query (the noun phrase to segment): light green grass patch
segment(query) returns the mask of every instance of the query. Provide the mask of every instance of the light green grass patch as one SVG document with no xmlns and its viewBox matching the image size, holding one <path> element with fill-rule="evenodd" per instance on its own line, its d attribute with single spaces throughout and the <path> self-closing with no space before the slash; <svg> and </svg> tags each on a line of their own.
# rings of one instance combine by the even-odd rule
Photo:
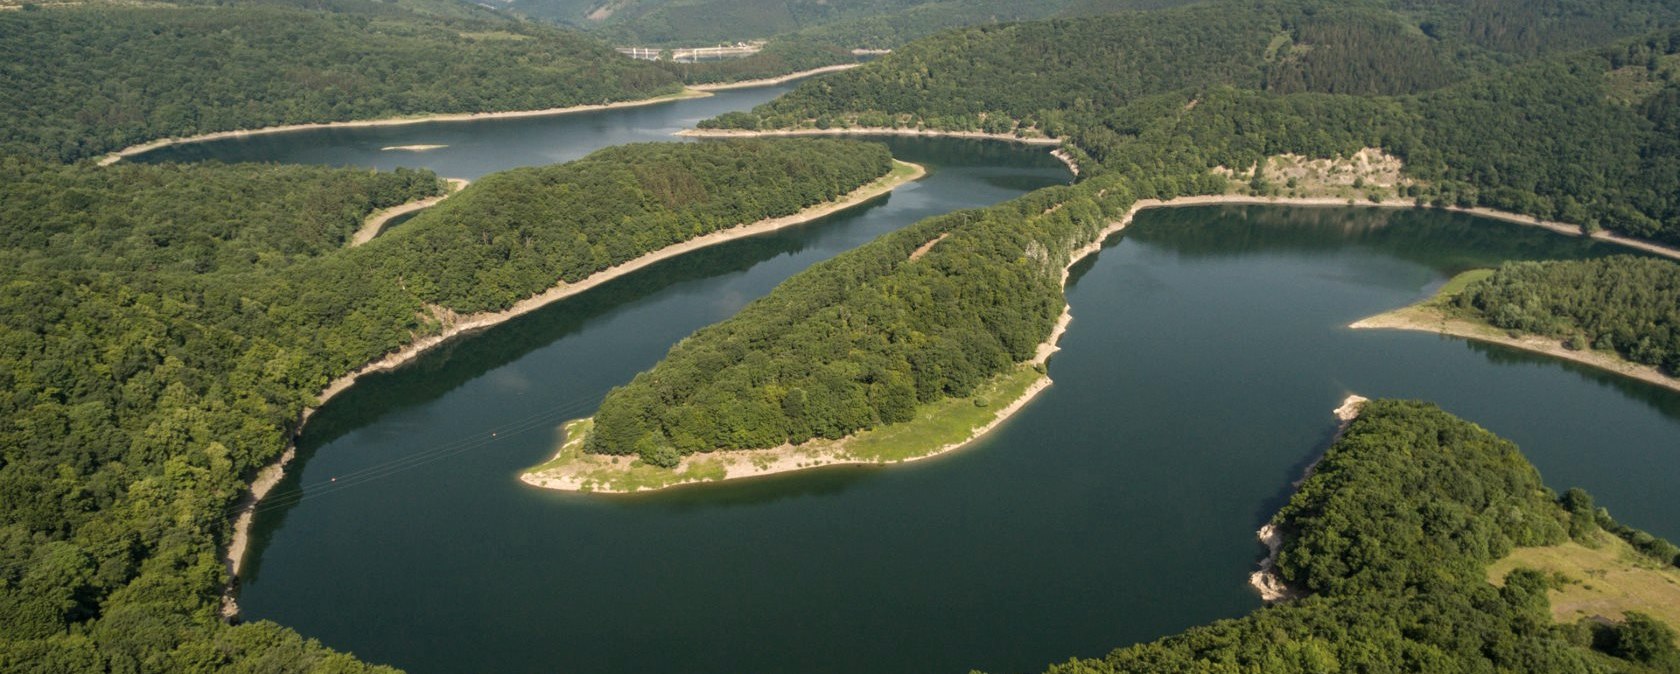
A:
<svg viewBox="0 0 1680 674">
<path fill-rule="evenodd" d="M 727 476 L 723 462 L 702 457 L 692 458 L 677 469 L 663 468 L 644 463 L 638 459 L 587 454 L 583 450 L 586 438 L 593 428 L 593 418 L 586 418 L 567 422 L 563 425 L 564 441 L 552 459 L 525 471 L 536 474 L 552 471 L 563 471 L 577 476 L 584 485 L 583 491 L 609 490 L 625 492 L 661 488 L 683 483 L 720 480 Z"/>
<path fill-rule="evenodd" d="M 893 462 L 933 454 L 948 445 L 968 440 L 975 429 L 991 422 L 1000 411 L 1021 397 L 1031 385 L 1046 376 L 1033 366 L 1023 364 L 1008 372 L 999 375 L 980 387 L 969 397 L 947 399 L 918 406 L 915 418 L 906 422 L 884 426 L 860 433 L 847 442 L 846 451 L 851 457 L 864 461 Z"/>
<path fill-rule="evenodd" d="M 1517 568 L 1536 569 L 1562 582 L 1548 593 L 1554 619 L 1566 623 L 1597 616 L 1619 620 L 1627 611 L 1642 611 L 1680 632 L 1680 570 L 1640 554 L 1622 539 L 1601 532 L 1595 549 L 1573 541 L 1555 546 L 1519 548 L 1489 566 L 1487 572 L 1489 581 L 1499 586 L 1508 573 Z"/>
<path fill-rule="evenodd" d="M 1490 269 L 1475 269 L 1457 274 L 1447 281 L 1427 302 L 1437 305 L 1444 305 L 1460 294 L 1472 284 L 1486 279 L 1492 276 L 1496 270 Z"/>
<path fill-rule="evenodd" d="M 1625 105 L 1635 105 L 1643 102 L 1662 89 L 1665 84 L 1680 73 L 1680 54 L 1671 54 L 1657 57 L 1657 68 L 1653 71 L 1647 63 L 1628 65 L 1605 73 L 1607 99 Z"/>
<path fill-rule="evenodd" d="M 892 168 L 888 173 L 877 180 L 896 182 L 902 181 L 908 177 L 915 174 L 917 170 L 917 166 L 895 159 L 894 158 Z"/>
<path fill-rule="evenodd" d="M 554 457 L 548 461 L 528 469 L 527 472 L 535 473 L 557 468 L 570 464 L 583 456 L 582 448 L 586 437 L 593 427 L 593 421 L 592 417 L 565 422 L 562 426 L 563 441 Z"/>
</svg>

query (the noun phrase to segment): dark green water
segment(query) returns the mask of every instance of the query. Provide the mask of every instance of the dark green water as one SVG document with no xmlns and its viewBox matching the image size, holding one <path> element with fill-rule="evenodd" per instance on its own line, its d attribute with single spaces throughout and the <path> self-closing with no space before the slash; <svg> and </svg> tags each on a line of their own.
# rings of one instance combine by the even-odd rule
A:
<svg viewBox="0 0 1680 674">
<path fill-rule="evenodd" d="M 875 202 L 803 226 L 701 250 L 443 348 L 393 374 L 369 378 L 323 408 L 306 428 L 303 456 L 259 517 L 240 600 L 247 619 L 274 619 L 335 647 L 416 671 L 779 671 L 802 659 L 818 670 L 860 672 L 886 660 L 921 670 L 951 661 L 945 648 L 919 654 L 877 602 L 843 602 L 898 582 L 922 584 L 916 573 L 894 582 L 882 569 L 913 560 L 918 528 L 894 524 L 914 505 L 897 496 L 871 497 L 862 473 L 833 474 L 636 499 L 593 499 L 524 487 L 516 474 L 551 454 L 561 421 L 590 414 L 606 390 L 654 364 L 673 343 L 700 327 L 722 320 L 796 271 L 928 216 L 996 202 L 1068 179 L 1065 169 L 1040 148 L 947 139 L 893 139 L 894 155 L 929 166 L 930 175 Z M 965 600 L 966 588 L 945 586 L 943 599 L 917 600 L 935 616 Z M 903 647 L 858 651 L 859 638 L 903 640 Z M 821 640 L 789 642 L 789 630 L 827 635 Z M 284 495 L 301 486 L 306 498 L 292 506 Z"/>
<path fill-rule="evenodd" d="M 676 339 L 727 316 L 798 270 L 925 216 L 998 201 L 1067 177 L 1041 150 L 973 142 L 896 140 L 895 154 L 931 166 L 931 176 L 871 205 L 797 228 L 696 252 L 432 352 L 406 369 L 368 379 L 324 408 L 308 426 L 302 458 L 260 516 L 241 600 L 247 619 L 275 619 L 331 646 L 418 672 L 903 672 L 1026 671 L 1249 611 L 1260 604 L 1244 582 L 1262 552 L 1252 533 L 1286 498 L 1289 484 L 1330 438 L 1330 411 L 1347 393 L 1426 398 L 1517 441 L 1554 487 L 1585 486 L 1627 523 L 1680 539 L 1680 512 L 1669 487 L 1680 470 L 1680 396 L 1553 360 L 1419 333 L 1348 331 L 1347 322 L 1411 302 L 1457 271 L 1506 259 L 1564 257 L 1614 252 L 1537 230 L 1443 213 L 1261 207 L 1153 210 L 1076 271 L 1069 295 L 1076 321 L 1049 369 L 1057 384 L 987 439 L 948 458 L 890 469 L 841 468 L 627 497 L 591 497 L 525 488 L 515 476 L 551 452 L 560 421 L 590 413 L 606 390 L 653 364 Z M 427 167 L 469 178 L 502 168 L 570 159 L 604 145 L 660 138 L 701 118 L 768 99 L 781 90 L 765 88 L 663 106 L 557 118 L 308 132 L 184 146 L 149 154 L 141 160 L 224 159 Z M 450 148 L 421 154 L 382 152 L 380 146 L 445 142 Z"/>
<path fill-rule="evenodd" d="M 263 517 L 258 561 L 242 599 L 250 618 L 276 619 L 332 646 L 418 671 L 950 672 L 1027 670 L 1249 611 L 1259 605 L 1244 580 L 1262 552 L 1252 537 L 1332 431 L 1329 411 L 1345 394 L 1426 398 L 1517 441 L 1555 487 L 1585 486 L 1627 522 L 1678 538 L 1670 482 L 1680 471 L 1680 396 L 1553 361 L 1424 334 L 1344 329 L 1357 318 L 1411 302 L 1457 270 L 1518 257 L 1569 257 L 1609 252 L 1590 244 L 1512 225 L 1442 213 L 1246 207 L 1152 210 L 1077 272 L 1069 295 L 1076 321 L 1049 369 L 1057 384 L 988 439 L 946 459 L 890 469 L 835 469 L 632 497 L 590 497 L 522 488 L 515 474 L 551 449 L 558 420 L 588 413 L 605 389 L 626 380 L 692 328 L 721 319 L 781 276 L 893 225 L 831 222 L 690 256 L 440 351 L 412 368 L 367 381 L 326 408 L 311 427 L 302 479 L 319 496 Z M 437 459 L 376 481 L 335 491 L 329 479 L 409 456 Z M 911 191 L 855 218 L 872 223 L 927 197 Z M 428 454 L 459 438 L 481 441 L 452 456 Z M 969 190 L 975 182 L 930 183 L 920 191 Z M 971 170 L 945 168 L 934 179 Z"/>
<path fill-rule="evenodd" d="M 227 162 L 258 161 L 311 164 L 368 166 L 385 168 L 425 166 L 444 176 L 474 179 L 491 172 L 519 166 L 543 165 L 574 160 L 600 148 L 634 142 L 680 140 L 672 134 L 724 112 L 747 109 L 776 97 L 793 87 L 789 85 L 717 92 L 712 96 L 655 105 L 542 117 L 423 123 L 395 126 L 339 128 L 258 135 L 165 147 L 127 160 L 142 162 L 177 162 L 215 160 Z M 443 145 L 447 147 L 421 152 L 385 150 L 381 148 L 408 145 Z"/>
</svg>

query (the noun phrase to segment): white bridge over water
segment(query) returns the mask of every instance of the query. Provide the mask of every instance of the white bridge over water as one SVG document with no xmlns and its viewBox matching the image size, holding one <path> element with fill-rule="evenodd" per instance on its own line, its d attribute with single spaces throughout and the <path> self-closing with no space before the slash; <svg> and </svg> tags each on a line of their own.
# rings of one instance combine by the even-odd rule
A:
<svg viewBox="0 0 1680 674">
<path fill-rule="evenodd" d="M 764 47 L 762 42 L 747 43 L 739 42 L 732 45 L 720 45 L 709 47 L 678 48 L 636 47 L 617 47 L 616 51 L 636 59 L 654 61 L 666 58 L 675 62 L 691 62 L 703 60 L 713 60 L 744 57 L 757 53 Z"/>
</svg>

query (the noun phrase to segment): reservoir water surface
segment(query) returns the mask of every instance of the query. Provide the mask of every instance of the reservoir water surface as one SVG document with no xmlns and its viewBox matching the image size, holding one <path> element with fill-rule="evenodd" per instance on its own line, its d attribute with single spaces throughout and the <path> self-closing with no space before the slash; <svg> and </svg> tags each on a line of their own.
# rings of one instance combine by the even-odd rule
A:
<svg viewBox="0 0 1680 674">
<path fill-rule="evenodd" d="M 1145 211 L 1098 255 L 1076 266 L 1068 293 L 1075 321 L 1048 369 L 1056 384 L 1001 429 L 965 450 L 933 461 L 885 469 L 839 468 L 615 498 L 527 489 L 515 476 L 553 450 L 560 422 L 591 413 L 605 391 L 653 364 L 679 338 L 728 316 L 794 272 L 925 216 L 997 202 L 1068 177 L 1041 149 L 967 140 L 890 140 L 896 156 L 929 165 L 930 176 L 872 204 L 807 225 L 694 253 L 433 351 L 408 368 L 367 379 L 323 408 L 302 437 L 303 457 L 260 516 L 240 602 L 248 619 L 273 619 L 334 647 L 417 672 L 903 672 L 1026 671 L 1249 611 L 1260 605 L 1245 579 L 1262 552 L 1253 537 L 1334 430 L 1329 412 L 1346 394 L 1427 399 L 1517 442 L 1554 488 L 1585 487 L 1624 522 L 1680 539 L 1680 510 L 1670 486 L 1680 471 L 1680 395 L 1552 360 L 1420 333 L 1350 331 L 1348 322 L 1414 301 L 1457 271 L 1510 259 L 1568 258 L 1620 252 L 1602 245 L 1504 223 L 1438 212 L 1337 208 L 1207 207 Z M 580 118 L 468 123 L 479 130 L 400 127 L 300 133 L 197 147 L 190 157 L 433 166 L 443 174 L 471 177 L 513 164 L 567 160 L 602 145 L 657 137 L 699 118 L 771 97 L 772 89 Z M 432 142 L 455 132 L 447 149 L 390 159 L 378 146 Z M 467 151 L 482 132 L 487 154 Z"/>
</svg>

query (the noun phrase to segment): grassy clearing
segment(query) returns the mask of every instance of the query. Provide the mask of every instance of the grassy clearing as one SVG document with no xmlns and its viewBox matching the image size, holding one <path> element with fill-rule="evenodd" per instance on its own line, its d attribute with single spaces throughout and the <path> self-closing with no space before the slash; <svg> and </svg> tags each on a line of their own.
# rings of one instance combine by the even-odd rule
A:
<svg viewBox="0 0 1680 674">
<path fill-rule="evenodd" d="M 615 457 L 585 454 L 582 449 L 585 440 L 593 427 L 592 417 L 568 422 L 563 426 L 564 440 L 554 457 L 548 461 L 527 470 L 528 475 L 553 471 L 563 471 L 576 475 L 582 484 L 581 491 L 636 491 L 640 489 L 656 489 L 677 484 L 722 479 L 727 475 L 722 461 L 702 459 L 687 462 L 675 469 L 666 469 L 646 464 L 632 457 Z"/>
<path fill-rule="evenodd" d="M 892 169 L 886 175 L 879 179 L 881 182 L 890 182 L 895 183 L 902 182 L 917 173 L 919 169 L 916 165 L 894 159 Z"/>
<path fill-rule="evenodd" d="M 568 464 L 583 456 L 582 447 L 585 439 L 593 427 L 593 418 L 585 418 L 566 422 L 562 427 L 564 439 L 555 456 L 546 462 L 528 469 L 529 472 L 537 472 L 557 468 Z"/>
<path fill-rule="evenodd" d="M 1443 304 L 1461 293 L 1472 284 L 1493 276 L 1495 269 L 1476 269 L 1457 274 L 1446 282 L 1428 302 L 1435 304 Z"/>
<path fill-rule="evenodd" d="M 1405 324 L 1418 325 L 1440 325 L 1444 331 L 1448 320 L 1453 321 L 1457 330 L 1472 330 L 1478 334 L 1496 338 L 1505 336 L 1504 332 L 1478 319 L 1463 316 L 1451 306 L 1451 302 L 1469 286 L 1492 275 L 1495 271 L 1491 269 L 1476 269 L 1457 274 L 1451 278 L 1431 296 L 1413 304 L 1370 317 L 1355 323 L 1356 327 L 1366 324 L 1375 324 L 1374 327 L 1398 327 Z"/>
<path fill-rule="evenodd" d="M 995 377 L 969 397 L 957 399 L 947 399 L 919 406 L 915 418 L 911 421 L 885 426 L 858 434 L 846 443 L 845 453 L 858 461 L 895 462 L 935 453 L 948 445 L 960 443 L 968 439 L 975 429 L 991 423 L 998 413 L 1021 397 L 1033 383 L 1046 376 L 1030 365 L 1022 365 L 1011 371 Z"/>
<path fill-rule="evenodd" d="M 1637 105 L 1662 89 L 1666 82 L 1680 74 L 1680 54 L 1671 54 L 1657 57 L 1654 70 L 1649 63 L 1625 66 L 1606 73 L 1606 96 L 1609 100 L 1625 105 Z"/>
<path fill-rule="evenodd" d="M 1558 546 L 1520 548 L 1488 567 L 1489 581 L 1501 585 L 1506 574 L 1517 568 L 1530 568 L 1552 575 L 1561 584 L 1549 592 L 1554 620 L 1566 623 L 1597 616 L 1619 620 L 1628 611 L 1641 611 L 1680 631 L 1680 570 L 1640 554 L 1624 541 L 1608 534 L 1601 534 L 1596 547 L 1590 548 L 1572 541 Z"/>
<path fill-rule="evenodd" d="M 721 461 L 713 459 L 703 459 L 687 462 L 674 470 L 650 465 L 636 459 L 624 467 L 608 464 L 583 473 L 586 483 L 582 491 L 602 490 L 616 492 L 630 492 L 656 489 L 689 483 L 722 480 L 727 476 L 726 469 Z"/>
</svg>

